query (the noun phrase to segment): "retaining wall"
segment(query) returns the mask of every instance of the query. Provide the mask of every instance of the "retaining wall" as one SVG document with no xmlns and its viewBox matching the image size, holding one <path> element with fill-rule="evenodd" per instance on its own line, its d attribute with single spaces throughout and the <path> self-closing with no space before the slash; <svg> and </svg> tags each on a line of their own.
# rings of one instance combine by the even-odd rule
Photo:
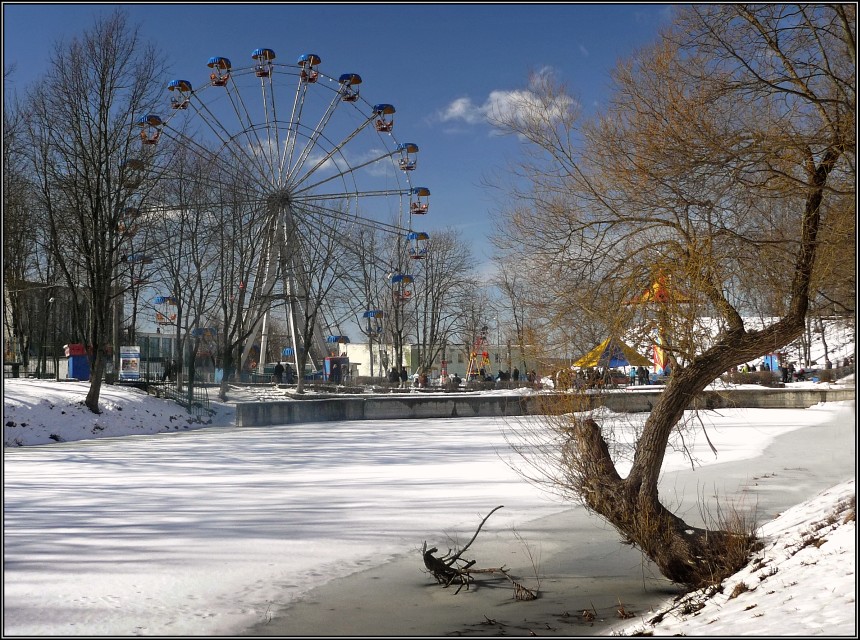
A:
<svg viewBox="0 0 860 640">
<path fill-rule="evenodd" d="M 341 397 L 336 398 L 236 403 L 236 425 L 241 427 L 349 420 L 483 417 L 528 415 L 541 412 L 541 404 L 548 396 L 536 395 L 525 396 L 515 395 L 505 396 L 404 394 L 395 396 Z M 704 392 L 691 401 L 689 409 L 713 409 L 733 407 L 758 408 L 807 408 L 819 403 L 855 399 L 855 389 L 737 389 L 718 392 Z M 593 408 L 601 405 L 618 412 L 648 412 L 656 403 L 662 391 L 634 391 L 589 396 Z"/>
</svg>

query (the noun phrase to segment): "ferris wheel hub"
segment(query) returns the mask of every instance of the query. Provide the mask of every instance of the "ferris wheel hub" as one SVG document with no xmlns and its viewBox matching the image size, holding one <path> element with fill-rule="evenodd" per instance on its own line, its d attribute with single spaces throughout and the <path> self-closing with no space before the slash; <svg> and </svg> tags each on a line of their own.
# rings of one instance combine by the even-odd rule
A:
<svg viewBox="0 0 860 640">
<path fill-rule="evenodd" d="M 290 206 L 292 199 L 292 194 L 289 189 L 280 189 L 269 195 L 267 199 L 267 203 L 270 208 L 276 208 L 278 209 Z"/>
</svg>

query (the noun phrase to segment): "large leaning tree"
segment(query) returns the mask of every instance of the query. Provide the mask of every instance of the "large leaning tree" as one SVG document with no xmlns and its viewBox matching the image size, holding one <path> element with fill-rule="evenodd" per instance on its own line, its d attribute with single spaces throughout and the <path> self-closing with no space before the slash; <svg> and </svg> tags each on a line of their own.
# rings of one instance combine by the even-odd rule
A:
<svg viewBox="0 0 860 640">
<path fill-rule="evenodd" d="M 833 274 L 854 283 L 854 251 L 844 251 L 846 234 L 855 237 L 855 7 L 851 5 L 719 5 L 684 7 L 656 44 L 617 67 L 612 105 L 595 119 L 584 122 L 568 92 L 549 76 L 535 76 L 514 110 L 497 116 L 497 125 L 524 140 L 524 156 L 515 169 L 513 204 L 495 238 L 498 246 L 530 270 L 550 315 L 574 315 L 583 319 L 603 318 L 608 332 L 658 329 L 674 371 L 639 434 L 630 471 L 622 478 L 613 459 L 612 436 L 587 410 L 549 419 L 552 434 L 538 454 L 552 459 L 552 470 L 534 475 L 598 514 L 648 557 L 668 579 L 692 588 L 716 583 L 745 564 L 753 538 L 751 529 L 725 525 L 692 526 L 662 504 L 657 486 L 668 444 L 685 426 L 685 409 L 712 381 L 731 368 L 770 353 L 799 338 L 819 299 L 831 305 L 833 296 L 853 295 L 853 287 L 830 287 Z M 716 338 L 696 330 L 698 318 L 712 316 L 721 328 Z M 759 314 L 755 326 L 746 319 L 753 308 Z"/>
</svg>

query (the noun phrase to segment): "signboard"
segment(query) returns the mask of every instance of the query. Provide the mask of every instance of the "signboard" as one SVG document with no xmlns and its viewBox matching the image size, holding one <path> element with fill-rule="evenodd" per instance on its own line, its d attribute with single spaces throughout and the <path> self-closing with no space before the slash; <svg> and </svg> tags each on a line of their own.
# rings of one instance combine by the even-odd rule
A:
<svg viewBox="0 0 860 640">
<path fill-rule="evenodd" d="M 73 356 L 86 355 L 86 351 L 83 343 L 74 343 L 65 345 L 64 344 L 65 356 Z"/>
<path fill-rule="evenodd" d="M 140 346 L 120 346 L 120 365 L 119 380 L 139 380 L 140 376 Z"/>
</svg>

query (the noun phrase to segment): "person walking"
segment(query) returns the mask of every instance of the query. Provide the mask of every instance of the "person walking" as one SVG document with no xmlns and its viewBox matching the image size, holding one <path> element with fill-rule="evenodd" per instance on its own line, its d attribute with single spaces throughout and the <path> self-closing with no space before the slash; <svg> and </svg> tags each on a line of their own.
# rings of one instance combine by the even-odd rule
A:
<svg viewBox="0 0 860 640">
<path fill-rule="evenodd" d="M 400 373 L 399 375 L 401 384 L 400 385 L 401 388 L 406 389 L 408 388 L 408 379 L 409 377 L 404 365 L 401 365 Z"/>
<path fill-rule="evenodd" d="M 274 368 L 274 380 L 275 384 L 282 384 L 283 380 L 284 368 L 283 364 L 279 361 Z"/>
</svg>

